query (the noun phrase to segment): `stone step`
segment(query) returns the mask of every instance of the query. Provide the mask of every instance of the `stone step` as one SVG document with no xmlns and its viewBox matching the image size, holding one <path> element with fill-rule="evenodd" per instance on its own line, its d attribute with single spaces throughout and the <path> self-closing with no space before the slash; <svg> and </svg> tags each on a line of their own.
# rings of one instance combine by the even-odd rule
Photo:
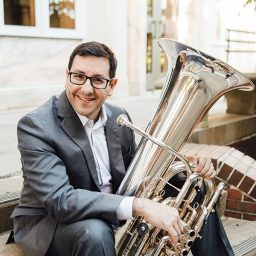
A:
<svg viewBox="0 0 256 256">
<path fill-rule="evenodd" d="M 3 256 L 25 256 L 22 251 L 20 247 L 14 243 L 9 244 L 5 244 L 9 236 L 10 232 L 11 231 L 5 231 L 7 232 L 0 233 L 0 255 Z"/>
<path fill-rule="evenodd" d="M 233 237 L 230 241 L 232 245 L 234 250 L 235 256 L 255 256 L 256 254 L 256 237 L 254 236 L 252 237 L 247 237 L 242 240 L 241 241 L 241 237 L 239 238 L 238 239 L 239 243 L 237 244 L 234 242 Z M 19 246 L 13 243 L 11 244 L 5 244 L 5 243 L 8 238 L 10 232 L 8 231 L 9 232 L 0 233 L 0 255 L 3 256 L 25 256 Z M 224 225 L 226 229 L 228 235 L 230 235 L 230 232 L 234 232 L 234 230 L 229 228 L 234 226 L 239 227 L 239 224 L 237 224 L 237 220 L 231 218 L 226 221 L 224 219 Z M 240 229 L 242 229 L 244 225 L 241 225 Z M 256 223 L 253 223 L 254 226 Z M 191 253 L 188 255 L 192 255 Z M 251 235 L 250 231 L 249 234 Z"/>
<path fill-rule="evenodd" d="M 14 209 L 18 203 L 18 199 L 14 200 L 12 200 L 12 201 L 1 204 L 0 205 L 0 233 L 8 230 L 12 229 L 12 219 L 11 221 L 10 217 Z"/>
<path fill-rule="evenodd" d="M 13 243 L 13 244 L 4 245 L 0 245 L 0 255 L 3 256 L 25 256 L 22 251 L 20 247 Z"/>
<path fill-rule="evenodd" d="M 190 137 L 188 142 L 200 144 L 205 144 L 226 145 L 235 142 L 239 141 L 244 138 L 251 136 L 256 133 L 256 114 L 250 115 L 242 115 L 226 113 L 221 113 L 223 114 L 219 114 L 208 116 L 207 127 L 203 128 L 198 128 L 194 131 Z"/>
</svg>

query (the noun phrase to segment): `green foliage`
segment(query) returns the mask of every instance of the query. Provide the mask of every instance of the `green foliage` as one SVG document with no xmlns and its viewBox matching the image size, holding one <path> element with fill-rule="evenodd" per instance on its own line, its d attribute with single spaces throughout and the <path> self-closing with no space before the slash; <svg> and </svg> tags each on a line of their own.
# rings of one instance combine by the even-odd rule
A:
<svg viewBox="0 0 256 256">
<path fill-rule="evenodd" d="M 251 4 L 254 5 L 254 9 L 256 10 L 256 0 L 246 0 L 245 4 L 244 5 L 244 6 L 251 5 Z"/>
</svg>

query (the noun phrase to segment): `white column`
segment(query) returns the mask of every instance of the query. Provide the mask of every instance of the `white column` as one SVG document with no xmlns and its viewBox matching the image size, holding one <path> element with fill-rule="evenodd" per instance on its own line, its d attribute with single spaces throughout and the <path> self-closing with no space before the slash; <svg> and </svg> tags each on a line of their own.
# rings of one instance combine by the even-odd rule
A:
<svg viewBox="0 0 256 256">
<path fill-rule="evenodd" d="M 146 38 L 147 30 L 146 26 L 147 18 L 147 6 L 146 1 L 129 0 L 128 7 L 128 39 L 127 37 L 128 43 L 128 69 L 129 85 L 130 85 L 129 89 L 130 95 L 142 95 L 146 90 Z"/>
<path fill-rule="evenodd" d="M 184 43 L 199 49 L 209 54 L 212 50 L 212 46 L 216 41 L 216 23 L 217 15 L 216 4 L 216 0 L 210 0 L 206 1 L 198 0 L 179 0 L 178 27 L 178 40 Z"/>
<path fill-rule="evenodd" d="M 114 41 L 113 44 L 113 48 L 115 51 L 118 62 L 117 75 L 119 79 L 118 86 L 116 89 L 114 96 L 119 97 L 129 96 L 129 85 L 127 72 L 128 68 L 128 58 L 127 60 L 128 53 L 127 39 L 128 24 L 127 20 L 128 16 L 127 0 L 113 0 L 114 8 L 113 13 L 115 14 L 113 18 L 114 24 L 113 29 L 113 33 L 111 37 Z"/>
<path fill-rule="evenodd" d="M 86 23 L 87 31 L 85 41 L 98 41 L 104 43 L 110 47 L 116 55 L 118 61 L 117 76 L 119 80 L 118 85 L 113 96 L 114 97 L 121 97 L 128 96 L 129 91 L 129 87 L 127 75 L 127 10 L 127 0 L 110 0 L 106 1 L 98 0 L 87 0 L 87 16 Z"/>
</svg>

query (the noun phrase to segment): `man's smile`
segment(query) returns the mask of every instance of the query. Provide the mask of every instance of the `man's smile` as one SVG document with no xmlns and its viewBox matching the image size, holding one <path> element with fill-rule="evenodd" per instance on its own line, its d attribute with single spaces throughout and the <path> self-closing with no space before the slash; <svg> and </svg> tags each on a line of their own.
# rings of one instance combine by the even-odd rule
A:
<svg viewBox="0 0 256 256">
<path fill-rule="evenodd" d="M 95 97 L 84 97 L 80 95 L 76 95 L 78 98 L 84 102 L 90 102 L 95 100 Z"/>
</svg>

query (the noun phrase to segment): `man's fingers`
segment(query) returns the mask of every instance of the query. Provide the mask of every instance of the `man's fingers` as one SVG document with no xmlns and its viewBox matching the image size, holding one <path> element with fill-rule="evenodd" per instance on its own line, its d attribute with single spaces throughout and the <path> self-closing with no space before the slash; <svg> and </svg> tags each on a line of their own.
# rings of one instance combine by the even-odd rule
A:
<svg viewBox="0 0 256 256">
<path fill-rule="evenodd" d="M 178 242 L 178 238 L 179 238 L 178 234 L 172 225 L 168 230 L 168 232 L 171 238 L 173 243 L 176 244 Z"/>
<path fill-rule="evenodd" d="M 210 172 L 212 173 L 204 177 L 207 179 L 211 179 L 214 178 L 217 174 L 217 173 L 213 167 L 213 170 Z M 207 174 L 208 174 L 208 173 L 207 172 Z"/>
<path fill-rule="evenodd" d="M 213 168 L 214 171 L 213 164 L 209 161 L 207 162 L 205 162 L 203 166 L 202 164 L 201 167 L 199 164 L 198 169 L 199 169 L 198 172 L 200 172 L 204 177 L 205 175 L 208 171 L 212 171 L 211 167 L 212 168 Z"/>
<path fill-rule="evenodd" d="M 193 156 L 186 156 L 186 160 L 193 165 L 195 165 L 196 166 L 198 162 L 199 158 L 199 157 L 195 155 Z"/>
<path fill-rule="evenodd" d="M 186 225 L 186 223 L 181 220 L 179 221 L 178 222 L 179 227 L 181 231 L 182 234 L 184 232 L 184 228 Z"/>
<path fill-rule="evenodd" d="M 206 171 L 202 172 L 202 176 L 203 174 L 205 178 L 213 174 L 214 170 L 214 168 L 212 164 Z"/>
<path fill-rule="evenodd" d="M 178 223 L 180 222 L 176 222 L 173 226 L 176 231 L 179 237 L 181 235 L 182 231 L 182 230 L 179 224 Z"/>
</svg>

